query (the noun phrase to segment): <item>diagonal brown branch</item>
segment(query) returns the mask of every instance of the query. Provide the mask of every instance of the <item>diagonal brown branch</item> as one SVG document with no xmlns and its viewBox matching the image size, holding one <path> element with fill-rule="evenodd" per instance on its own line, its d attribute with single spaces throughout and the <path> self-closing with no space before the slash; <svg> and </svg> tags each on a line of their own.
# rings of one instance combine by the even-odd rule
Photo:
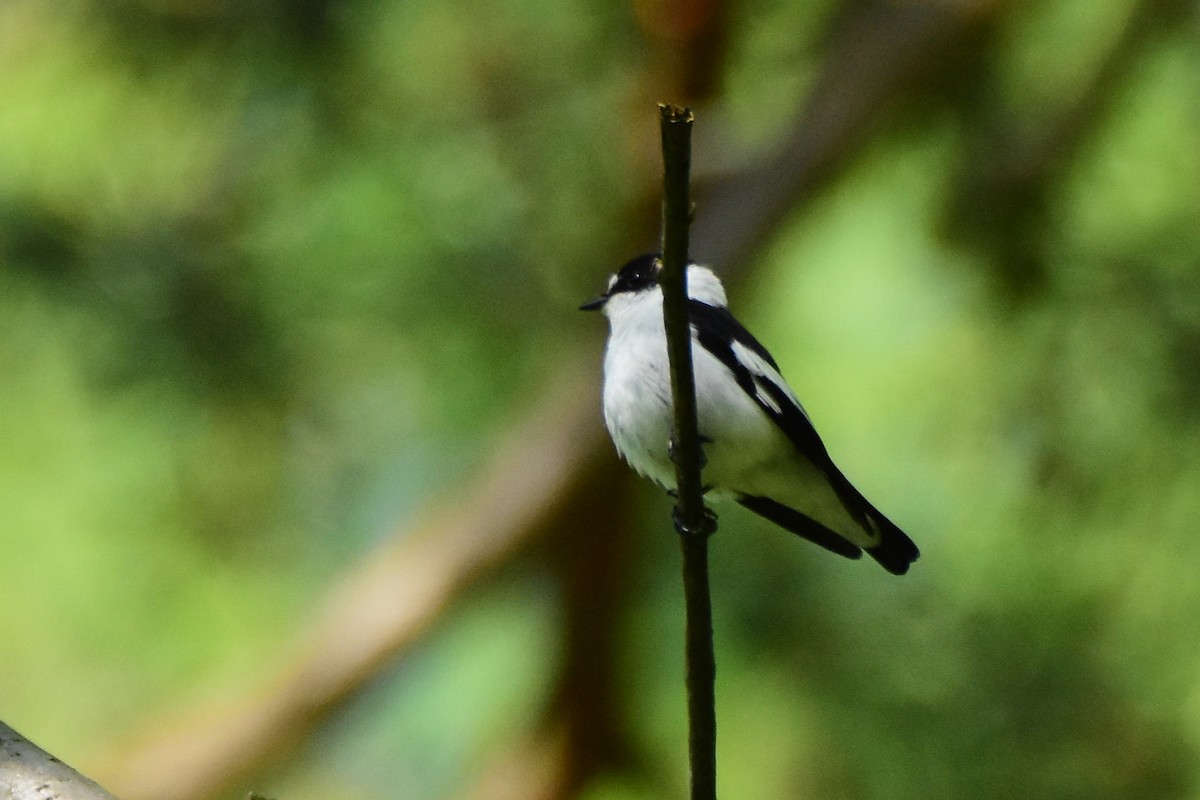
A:
<svg viewBox="0 0 1200 800">
<path fill-rule="evenodd" d="M 945 60 L 955 47 L 996 16 L 1012 0 L 918 0 L 901 3 L 882 0 L 854 5 L 828 35 L 821 72 L 808 98 L 786 127 L 789 133 L 776 149 L 750 167 L 697 190 L 705 199 L 698 211 L 690 248 L 696 260 L 723 265 L 740 265 L 767 240 L 787 213 L 792 213 L 809 200 L 868 139 L 878 119 L 895 100 L 946 66 Z M 791 109 L 764 110 L 786 119 Z"/>
<path fill-rule="evenodd" d="M 103 771 L 108 783 L 132 800 L 199 800 L 228 794 L 267 764 L 282 760 L 361 687 L 427 631 L 466 588 L 492 572 L 538 534 L 554 524 L 568 497 L 580 489 L 578 482 L 594 472 L 588 463 L 603 451 L 595 411 L 597 385 L 579 366 L 557 376 L 547 393 L 531 406 L 531 413 L 508 433 L 469 492 L 459 490 L 410 530 L 384 541 L 330 590 L 314 626 L 305 635 L 288 662 L 253 696 L 234 701 L 226 708 L 177 722 Z"/>
<path fill-rule="evenodd" d="M 540 530 L 553 526 L 574 496 L 601 474 L 598 464 L 612 462 L 597 420 L 594 356 L 574 354 L 574 369 L 563 371 L 481 473 L 478 484 L 463 488 L 412 530 L 400 530 L 334 585 L 319 623 L 257 694 L 161 727 L 157 736 L 112 759 L 101 777 L 131 800 L 196 800 L 218 796 L 287 756 L 340 704 L 420 638 L 475 580 L 492 573 L 530 544 Z M 711 187 L 693 229 L 692 252 L 715 263 L 733 266 L 762 244 L 784 215 L 809 201 L 835 167 L 864 141 L 881 110 L 939 64 L 937 57 L 1007 4 L 1001 0 L 931 0 L 927 3 L 880 3 L 830 40 L 828 58 L 813 95 L 793 123 L 791 137 L 778 151 L 758 164 Z M 497 499 L 505 521 L 494 526 L 483 500 L 455 501 L 486 496 Z M 534 432 L 539 443 L 531 466 L 520 442 Z M 373 610 L 354 607 L 380 598 L 396 607 Z M 358 630 L 357 643 L 340 653 L 350 630 Z"/>
</svg>

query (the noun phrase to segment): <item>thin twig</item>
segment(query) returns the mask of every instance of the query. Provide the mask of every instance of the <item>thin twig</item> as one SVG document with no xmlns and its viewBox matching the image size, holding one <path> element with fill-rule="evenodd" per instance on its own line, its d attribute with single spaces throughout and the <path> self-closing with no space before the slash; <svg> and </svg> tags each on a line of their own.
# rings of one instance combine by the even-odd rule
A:
<svg viewBox="0 0 1200 800">
<path fill-rule="evenodd" d="M 664 164 L 663 239 L 663 266 L 660 278 L 674 408 L 673 455 L 676 473 L 677 502 L 675 520 L 681 542 L 686 610 L 686 667 L 692 800 L 715 800 L 715 660 L 713 648 L 711 600 L 707 564 L 707 538 L 716 530 L 715 519 L 704 506 L 701 477 L 703 456 L 698 426 L 687 307 L 686 266 L 688 262 L 688 232 L 691 216 L 689 184 L 692 111 L 660 104 Z"/>
</svg>

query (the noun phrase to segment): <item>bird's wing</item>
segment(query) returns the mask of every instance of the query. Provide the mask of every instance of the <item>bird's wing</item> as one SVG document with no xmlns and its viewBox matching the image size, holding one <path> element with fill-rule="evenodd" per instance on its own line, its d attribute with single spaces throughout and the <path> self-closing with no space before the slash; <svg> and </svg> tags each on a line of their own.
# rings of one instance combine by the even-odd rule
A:
<svg viewBox="0 0 1200 800">
<path fill-rule="evenodd" d="M 826 478 L 846 510 L 877 542 L 866 551 L 890 572 L 903 575 L 920 553 L 911 539 L 867 500 L 836 467 L 802 406 L 783 378 L 776 363 L 769 353 L 726 309 L 689 299 L 689 310 L 693 335 L 702 346 L 729 369 L 739 385 L 791 441 L 799 453 L 810 461 Z M 858 548 L 799 512 L 764 497 L 744 497 L 739 500 L 745 507 L 826 548 L 851 558 L 857 557 Z"/>
<path fill-rule="evenodd" d="M 730 370 L 738 384 L 756 403 L 788 438 L 800 453 L 826 477 L 849 514 L 868 531 L 874 529 L 867 520 L 869 504 L 833 463 L 823 443 L 803 408 L 783 378 L 776 363 L 767 350 L 725 309 L 689 299 L 689 310 L 693 334 L 701 345 Z"/>
</svg>

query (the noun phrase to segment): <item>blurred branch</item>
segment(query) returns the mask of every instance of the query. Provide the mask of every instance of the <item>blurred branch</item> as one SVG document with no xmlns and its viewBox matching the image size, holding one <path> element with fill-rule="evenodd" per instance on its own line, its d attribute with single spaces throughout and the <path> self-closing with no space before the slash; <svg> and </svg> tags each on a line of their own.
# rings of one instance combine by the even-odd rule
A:
<svg viewBox="0 0 1200 800">
<path fill-rule="evenodd" d="M 0 798 L 7 800 L 117 800 L 94 781 L 77 772 L 57 758 L 41 749 L 0 721 Z"/>
<path fill-rule="evenodd" d="M 565 730 L 547 728 L 538 735 L 520 742 L 491 764 L 482 778 L 462 796 L 462 800 L 564 800 L 578 795 L 580 787 L 573 785 L 569 775 L 572 749 Z"/>
<path fill-rule="evenodd" d="M 1120 95 L 1113 88 L 1147 50 L 1147 41 L 1171 26 L 1190 11 L 1187 0 L 1142 0 L 1131 9 L 1121 32 L 1074 97 L 1061 99 L 1062 110 L 1048 123 L 1033 131 L 1012 115 L 995 116 L 993 103 L 979 110 L 984 122 L 976 127 L 956 190 L 947 196 L 943 226 L 949 234 L 995 256 L 995 262 L 1010 297 L 1026 296 L 1040 288 L 1045 278 L 1042 225 L 1046 217 L 1047 190 L 1067 170 L 1092 131 L 1096 129 Z M 963 103 L 968 110 L 977 104 Z"/>
<path fill-rule="evenodd" d="M 654 44 L 649 49 L 651 64 L 648 70 L 650 74 L 644 85 L 652 87 L 656 95 L 676 98 L 689 105 L 694 105 L 712 95 L 722 80 L 728 41 L 727 10 L 725 0 L 632 0 L 632 12 L 643 33 Z"/>
<path fill-rule="evenodd" d="M 562 595 L 561 669 L 538 728 L 493 757 L 477 783 L 460 796 L 466 800 L 561 800 L 578 797 L 598 774 L 643 768 L 634 761 L 634 750 L 625 737 L 618 694 L 621 655 L 618 639 L 628 575 L 632 534 L 631 482 L 627 467 L 614 458 L 598 460 L 586 487 L 572 495 L 561 535 L 551 538 L 548 556 Z"/>
<path fill-rule="evenodd" d="M 227 794 L 268 765 L 283 760 L 354 693 L 419 639 L 467 588 L 489 574 L 556 521 L 566 501 L 595 470 L 587 465 L 602 451 L 595 406 L 598 387 L 574 368 L 569 375 L 558 374 L 550 390 L 531 405 L 531 413 L 510 431 L 474 484 L 457 490 L 413 528 L 399 532 L 365 555 L 330 591 L 312 629 L 305 633 L 295 655 L 261 691 L 218 711 L 174 723 L 154 739 L 131 750 L 105 770 L 109 783 L 134 800 L 198 800 Z"/>
<path fill-rule="evenodd" d="M 581 493 L 572 501 L 573 524 L 554 540 L 551 561 L 561 583 L 563 620 L 561 669 L 542 725 L 541 739 L 562 740 L 559 798 L 576 797 L 597 774 L 629 765 L 633 748 L 626 742 L 619 698 L 621 664 L 619 640 L 623 603 L 628 593 L 634 513 L 630 503 L 632 485 L 625 465 L 613 458 L 603 460 L 589 486 L 594 489 Z"/>
<path fill-rule="evenodd" d="M 970 36 L 1012 0 L 916 0 L 900 3 L 889 0 L 873 0 L 865 3 L 853 2 L 828 33 L 822 67 L 807 101 L 788 127 L 790 134 L 774 152 L 749 168 L 696 190 L 700 198 L 690 247 L 696 260 L 728 267 L 743 263 L 763 245 L 784 217 L 810 198 L 868 138 L 878 117 L 897 98 L 929 76 L 946 67 L 945 60 L 963 39 Z"/>
</svg>

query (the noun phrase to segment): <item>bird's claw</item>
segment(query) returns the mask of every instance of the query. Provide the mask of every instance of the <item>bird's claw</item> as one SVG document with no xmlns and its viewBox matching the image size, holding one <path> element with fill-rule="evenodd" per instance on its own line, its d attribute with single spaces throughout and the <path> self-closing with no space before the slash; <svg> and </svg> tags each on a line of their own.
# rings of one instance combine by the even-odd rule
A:
<svg viewBox="0 0 1200 800">
<path fill-rule="evenodd" d="M 675 500 L 679 500 L 679 492 L 675 489 L 666 489 L 666 492 L 669 497 Z M 715 487 L 711 484 L 703 484 L 701 488 L 701 494 L 706 495 Z"/>
<path fill-rule="evenodd" d="M 717 515 L 707 508 L 703 508 L 703 516 L 698 526 L 690 526 L 683 518 L 681 509 L 677 504 L 672 511 L 673 522 L 677 532 L 683 536 L 708 538 L 717 530 Z"/>
<path fill-rule="evenodd" d="M 699 449 L 700 467 L 702 471 L 707 466 L 708 460 L 702 445 L 712 443 L 712 439 L 702 434 L 698 434 L 699 442 L 701 446 Z M 668 453 L 671 460 L 674 464 L 678 462 L 679 452 L 678 444 L 674 435 L 672 435 L 668 444 Z"/>
</svg>

